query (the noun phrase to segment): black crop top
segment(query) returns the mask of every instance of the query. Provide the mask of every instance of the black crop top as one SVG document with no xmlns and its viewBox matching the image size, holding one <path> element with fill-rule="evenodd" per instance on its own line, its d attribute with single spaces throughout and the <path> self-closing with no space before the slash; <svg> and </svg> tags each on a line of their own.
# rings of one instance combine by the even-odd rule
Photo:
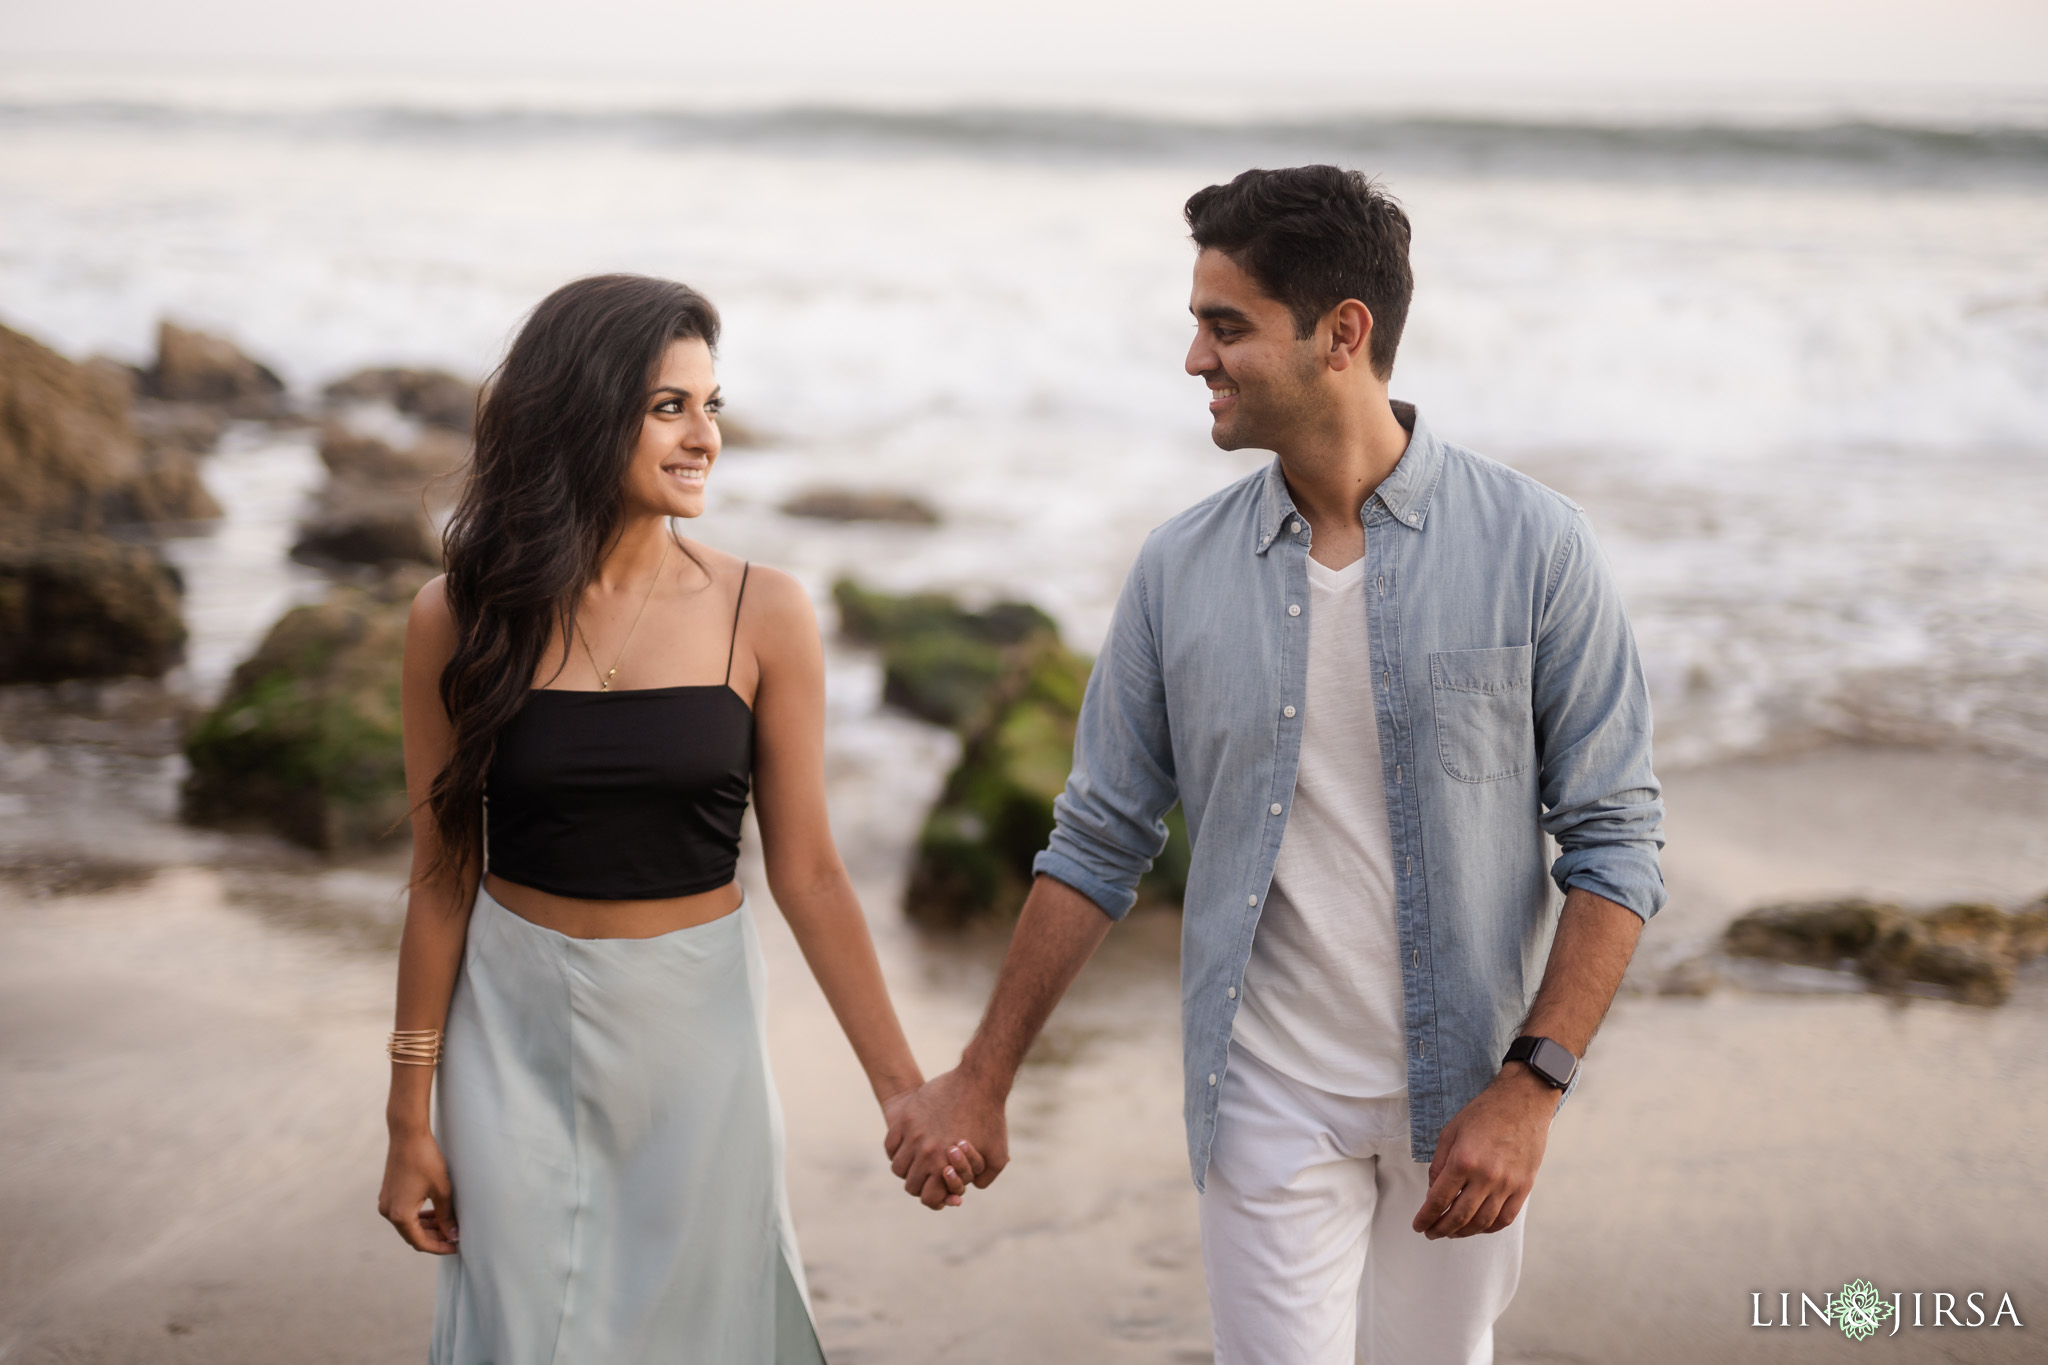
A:
<svg viewBox="0 0 2048 1365">
<path fill-rule="evenodd" d="M 486 781 L 487 867 L 508 881 L 561 896 L 598 900 L 659 899 L 697 894 L 729 884 L 734 876 L 753 758 L 753 712 L 729 685 L 732 657 L 730 645 L 726 683 L 598 692 L 535 689 L 500 735 Z"/>
</svg>

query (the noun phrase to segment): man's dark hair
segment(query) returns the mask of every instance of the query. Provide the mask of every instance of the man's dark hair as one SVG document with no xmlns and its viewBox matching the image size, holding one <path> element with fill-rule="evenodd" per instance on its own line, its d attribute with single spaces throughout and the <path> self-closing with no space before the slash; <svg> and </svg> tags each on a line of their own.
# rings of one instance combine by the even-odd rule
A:
<svg viewBox="0 0 2048 1365">
<path fill-rule="evenodd" d="M 1320 318 L 1345 299 L 1358 299 L 1373 315 L 1368 362 L 1381 379 L 1389 378 L 1414 288 L 1408 256 L 1411 226 L 1399 204 L 1372 180 L 1359 172 L 1325 164 L 1277 170 L 1248 169 L 1227 184 L 1205 187 L 1187 201 L 1184 214 L 1198 248 L 1223 251 L 1293 315 L 1298 339 L 1311 337 Z"/>
</svg>

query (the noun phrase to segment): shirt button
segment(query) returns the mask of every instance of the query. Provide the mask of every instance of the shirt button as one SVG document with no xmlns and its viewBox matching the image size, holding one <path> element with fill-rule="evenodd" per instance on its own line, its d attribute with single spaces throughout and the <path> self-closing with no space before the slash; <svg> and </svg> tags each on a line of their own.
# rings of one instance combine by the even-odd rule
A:
<svg viewBox="0 0 2048 1365">
<path fill-rule="evenodd" d="M 1210 1073 L 1208 1077 L 1208 1084 L 1212 1087 L 1217 1086 L 1218 1078 L 1215 1073 Z"/>
<path fill-rule="evenodd" d="M 1277 816 L 1281 814 L 1283 809 L 1282 803 L 1272 803 L 1269 809 L 1271 815 Z"/>
<path fill-rule="evenodd" d="M 1237 989 L 1233 986 L 1227 989 L 1226 995 L 1228 999 L 1234 1000 L 1237 995 Z"/>
<path fill-rule="evenodd" d="M 1410 512 L 1406 519 L 1411 524 L 1415 524 L 1419 518 L 1418 514 Z"/>
<path fill-rule="evenodd" d="M 1287 718 L 1293 718 L 1296 714 L 1296 708 L 1290 705 L 1283 708 L 1283 715 Z"/>
<path fill-rule="evenodd" d="M 1287 610 L 1290 617 L 1298 617 L 1301 610 L 1299 604 L 1290 604 Z"/>
<path fill-rule="evenodd" d="M 1299 520 L 1295 520 L 1290 523 L 1290 532 L 1298 533 L 1303 529 L 1302 524 Z"/>
<path fill-rule="evenodd" d="M 1255 907 L 1258 905 L 1258 899 L 1256 895 L 1250 895 L 1248 898 L 1248 906 Z"/>
</svg>

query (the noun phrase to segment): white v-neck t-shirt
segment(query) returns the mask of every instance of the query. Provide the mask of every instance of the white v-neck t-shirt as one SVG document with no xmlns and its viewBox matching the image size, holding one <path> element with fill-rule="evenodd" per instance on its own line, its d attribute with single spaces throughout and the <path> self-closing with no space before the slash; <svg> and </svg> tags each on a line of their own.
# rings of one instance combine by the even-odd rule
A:
<svg viewBox="0 0 2048 1365">
<path fill-rule="evenodd" d="M 1395 878 L 1373 692 L 1363 558 L 1333 571 L 1310 558 L 1309 650 L 1300 755 L 1293 797 L 1270 891 L 1258 922 L 1232 1039 L 1272 1069 L 1326 1092 L 1353 1097 L 1389 1096 L 1406 1090 L 1405 1038 L 1395 899 Z"/>
</svg>

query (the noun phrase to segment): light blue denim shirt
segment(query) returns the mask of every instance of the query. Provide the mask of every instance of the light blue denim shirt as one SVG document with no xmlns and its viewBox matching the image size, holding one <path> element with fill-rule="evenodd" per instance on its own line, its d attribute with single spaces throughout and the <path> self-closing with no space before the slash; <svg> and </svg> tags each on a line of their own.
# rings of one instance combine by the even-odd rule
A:
<svg viewBox="0 0 2048 1365">
<path fill-rule="evenodd" d="M 1580 508 L 1530 478 L 1434 437 L 1409 404 L 1394 404 L 1411 437 L 1401 461 L 1364 507 L 1366 598 L 1381 765 L 1394 859 L 1414 1159 L 1430 1160 L 1442 1125 L 1490 1082 L 1539 985 L 1556 916 L 1545 875 L 1546 830 L 1560 850 L 1547 872 L 1558 888 L 1583 887 L 1648 918 L 1663 905 L 1661 792 L 1651 767 L 1651 715 L 1644 677 L 1618 594 Z M 1183 803 L 1194 850 L 1184 905 L 1182 971 L 1185 1114 L 1194 1181 L 1203 1185 L 1239 991 L 1291 808 L 1300 749 L 1309 640 L 1308 533 L 1276 461 L 1155 529 L 1130 572 L 1085 695 L 1071 776 L 1055 807 L 1056 831 L 1034 865 L 1120 919 L 1166 835 L 1161 817 Z"/>
</svg>

